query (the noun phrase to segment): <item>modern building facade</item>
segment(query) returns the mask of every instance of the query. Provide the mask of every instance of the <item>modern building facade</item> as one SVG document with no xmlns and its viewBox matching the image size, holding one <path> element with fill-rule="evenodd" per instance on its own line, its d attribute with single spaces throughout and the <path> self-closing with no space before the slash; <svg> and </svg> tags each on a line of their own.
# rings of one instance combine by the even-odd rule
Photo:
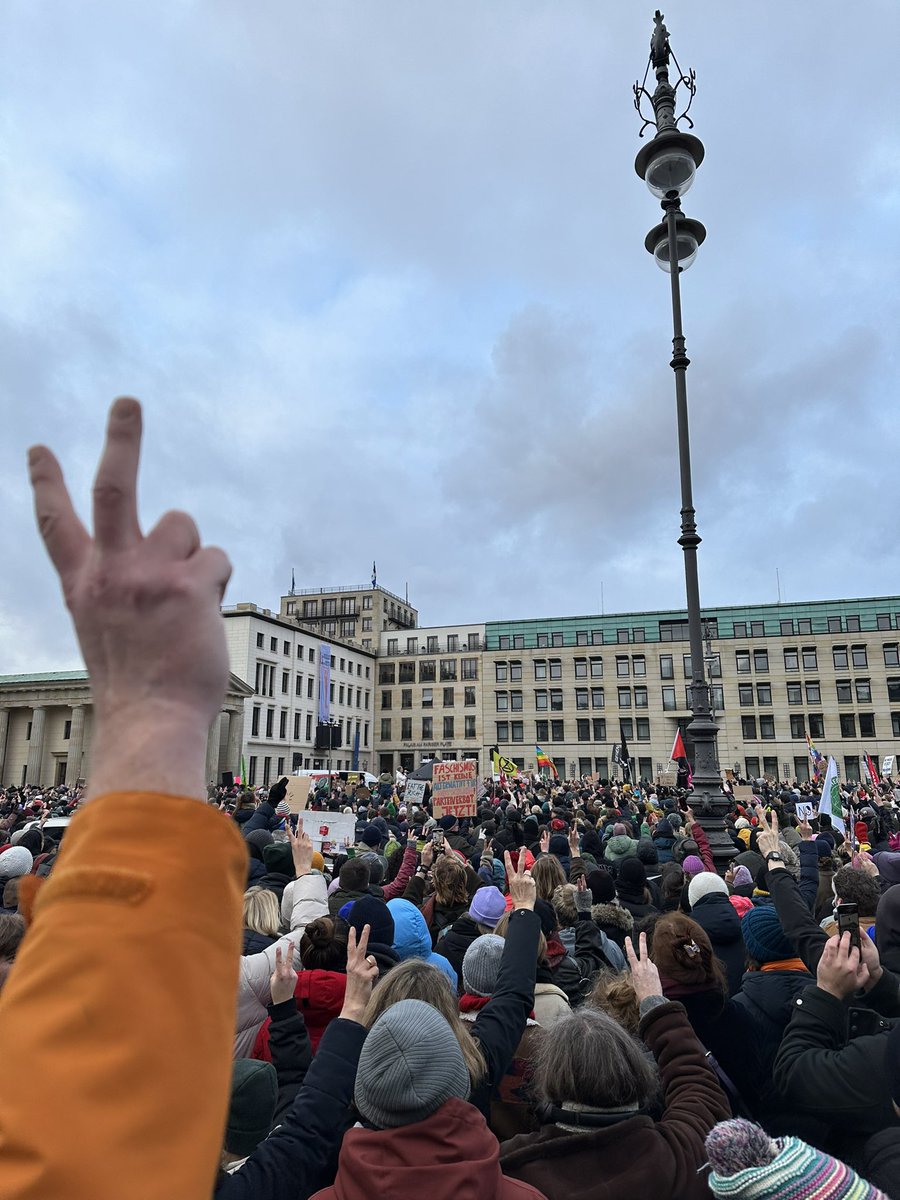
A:
<svg viewBox="0 0 900 1200">
<path fill-rule="evenodd" d="M 405 631 L 418 625 L 418 612 L 409 602 L 379 586 L 360 586 L 302 589 L 281 597 L 279 615 L 285 620 L 295 620 L 318 631 L 325 639 L 338 637 L 344 641 L 357 641 L 364 649 L 373 650 L 379 646 L 379 636 L 384 631 Z"/>
</svg>

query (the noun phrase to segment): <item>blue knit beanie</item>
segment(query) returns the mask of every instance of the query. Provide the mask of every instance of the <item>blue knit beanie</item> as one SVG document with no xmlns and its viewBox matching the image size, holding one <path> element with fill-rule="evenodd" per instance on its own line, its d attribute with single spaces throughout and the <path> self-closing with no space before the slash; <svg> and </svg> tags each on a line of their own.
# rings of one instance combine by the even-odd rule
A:
<svg viewBox="0 0 900 1200">
<path fill-rule="evenodd" d="M 741 925 L 744 942 L 750 958 L 761 964 L 796 957 L 796 949 L 786 936 L 781 926 L 775 908 L 768 906 L 761 906 L 750 909 L 743 918 Z"/>
</svg>

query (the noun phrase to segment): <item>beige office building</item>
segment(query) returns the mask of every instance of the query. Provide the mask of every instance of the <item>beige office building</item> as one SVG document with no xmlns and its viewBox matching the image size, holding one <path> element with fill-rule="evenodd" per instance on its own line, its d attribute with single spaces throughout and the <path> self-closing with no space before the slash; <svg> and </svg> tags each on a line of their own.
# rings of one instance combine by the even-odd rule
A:
<svg viewBox="0 0 900 1200">
<path fill-rule="evenodd" d="M 418 612 L 408 601 L 379 586 L 345 586 L 333 588 L 302 589 L 281 597 L 279 614 L 282 619 L 295 620 L 318 631 L 324 639 L 339 638 L 344 641 L 355 641 L 366 650 L 377 651 L 381 633 L 385 631 L 402 631 L 414 628 L 418 623 Z"/>
</svg>

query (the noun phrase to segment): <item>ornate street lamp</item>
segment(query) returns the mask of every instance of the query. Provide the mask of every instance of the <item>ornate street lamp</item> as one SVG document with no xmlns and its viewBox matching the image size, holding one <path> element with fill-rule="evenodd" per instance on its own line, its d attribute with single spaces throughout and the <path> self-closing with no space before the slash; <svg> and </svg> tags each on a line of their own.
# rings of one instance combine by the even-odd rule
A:
<svg viewBox="0 0 900 1200">
<path fill-rule="evenodd" d="M 644 243 L 659 267 L 670 274 L 673 321 L 673 354 L 671 365 L 675 374 L 677 424 L 681 493 L 681 535 L 678 540 L 683 549 L 692 674 L 691 682 L 692 718 L 687 730 L 695 745 L 692 806 L 709 839 L 717 866 L 722 873 L 735 850 L 722 825 L 730 804 L 722 792 L 716 741 L 718 729 L 710 710 L 710 691 L 706 677 L 697 560 L 698 535 L 693 505 L 686 381 L 688 363 L 682 326 L 680 274 L 692 264 L 707 232 L 701 223 L 683 215 L 680 198 L 690 189 L 704 156 L 704 147 L 698 137 L 678 127 L 683 119 L 693 128 L 688 112 L 696 90 L 695 71 L 683 72 L 669 46 L 669 34 L 657 9 L 650 44 L 650 55 L 643 81 L 634 85 L 634 105 L 643 121 L 640 136 L 649 125 L 655 127 L 655 135 L 637 154 L 634 168 L 660 202 L 665 218 L 648 233 Z M 677 91 L 683 86 L 688 100 L 684 111 L 676 117 Z M 656 75 L 656 88 L 651 95 L 646 86 L 651 67 Z M 641 105 L 649 99 L 654 116 L 646 118 Z M 673 87 L 669 77 L 670 61 L 679 75 Z"/>
</svg>

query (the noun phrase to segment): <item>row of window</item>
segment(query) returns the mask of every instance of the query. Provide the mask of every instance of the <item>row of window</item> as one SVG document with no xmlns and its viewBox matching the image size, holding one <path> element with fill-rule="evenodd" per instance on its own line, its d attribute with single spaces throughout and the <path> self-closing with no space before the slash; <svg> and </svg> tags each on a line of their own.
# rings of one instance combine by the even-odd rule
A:
<svg viewBox="0 0 900 1200">
<path fill-rule="evenodd" d="M 834 669 L 845 669 L 850 666 L 868 667 L 868 647 L 864 644 L 852 645 L 834 645 L 831 650 Z M 802 665 L 803 670 L 818 670 L 818 656 L 816 647 L 793 647 L 782 650 L 785 671 L 798 671 Z M 884 666 L 900 666 L 900 645 L 896 642 L 882 643 Z M 768 650 L 755 648 L 752 652 L 752 670 L 763 673 L 769 672 Z M 735 665 L 737 673 L 749 673 L 751 669 L 751 650 L 735 651 Z"/>
<path fill-rule="evenodd" d="M 379 684 L 415 682 L 418 668 L 418 682 L 454 681 L 460 678 L 464 680 L 478 680 L 478 658 L 463 658 L 459 660 L 453 659 L 429 660 L 422 660 L 418 662 L 382 663 L 379 668 Z"/>
<path fill-rule="evenodd" d="M 354 674 L 354 666 L 357 677 L 361 677 L 363 672 L 363 664 L 344 657 L 332 655 L 332 670 Z M 303 645 L 298 643 L 296 649 L 296 658 L 302 660 L 308 653 L 308 663 L 316 663 L 315 647 L 309 647 L 307 652 Z M 269 653 L 279 654 L 279 638 L 272 635 L 269 639 Z M 265 649 L 265 635 L 261 632 L 256 632 L 256 649 Z M 281 642 L 283 656 L 291 656 L 291 644 L 287 639 Z M 365 668 L 365 678 L 370 678 L 371 667 L 366 663 Z"/>
<path fill-rule="evenodd" d="M 435 718 L 427 716 L 420 719 L 421 740 L 427 741 L 435 738 Z M 413 737 L 413 721 L 411 717 L 402 717 L 400 721 L 399 740 L 410 741 Z M 442 719 L 443 739 L 453 739 L 456 735 L 456 721 L 454 716 L 444 716 Z M 392 718 L 382 718 L 380 729 L 381 743 L 390 743 L 393 739 L 393 725 Z M 475 715 L 470 715 L 463 718 L 463 737 L 472 739 L 477 736 Z"/>
<path fill-rule="evenodd" d="M 845 713 L 839 715 L 840 733 L 841 738 L 873 738 L 877 736 L 874 713 Z M 742 736 L 744 740 L 776 740 L 775 716 L 767 715 L 753 716 L 744 714 L 741 718 Z M 807 719 L 801 714 L 791 714 L 789 718 L 791 739 L 804 739 L 808 731 L 810 738 L 819 739 L 826 737 L 824 718 L 823 714 L 808 714 Z M 900 733 L 900 721 L 895 721 L 892 713 L 893 733 Z"/>
<path fill-rule="evenodd" d="M 605 718 L 583 718 L 575 720 L 575 735 L 578 742 L 605 742 L 607 738 L 607 722 Z M 534 722 L 534 740 L 539 743 L 567 741 L 566 722 L 561 719 L 539 719 Z M 651 741 L 650 718 L 624 718 L 619 721 L 618 737 L 644 742 Z M 517 720 L 496 722 L 496 739 L 498 743 L 525 741 L 525 722 Z"/>
<path fill-rule="evenodd" d="M 478 650 L 484 648 L 479 632 L 471 632 L 466 635 L 465 646 L 461 641 L 460 634 L 447 634 L 445 645 L 441 645 L 440 638 L 436 635 L 426 635 L 424 647 L 420 648 L 420 639 L 418 635 L 407 637 L 405 653 L 410 654 L 426 653 L 437 654 L 445 651 L 449 653 L 458 653 L 461 649 Z M 398 655 L 399 651 L 399 638 L 388 638 L 386 651 L 387 655 Z"/>
<path fill-rule="evenodd" d="M 251 737 L 256 738 L 262 736 L 268 739 L 275 738 L 275 727 L 276 711 L 278 716 L 278 731 L 277 736 L 279 740 L 287 740 L 288 734 L 289 711 L 285 709 L 277 710 L 271 707 L 266 709 L 264 723 L 261 705 L 254 705 L 251 714 Z M 313 735 L 313 722 L 314 718 L 312 713 L 302 714 L 296 711 L 293 715 L 293 741 L 301 741 L 301 721 L 304 725 L 303 740 L 312 741 Z M 356 718 L 356 729 L 362 733 L 363 745 L 368 747 L 369 729 L 369 721 L 363 722 Z M 353 722 L 353 718 L 346 718 L 347 735 L 349 739 Z M 341 717 L 336 722 L 343 733 L 345 718 Z M 264 733 L 260 734 L 263 727 Z"/>
<path fill-rule="evenodd" d="M 254 692 L 259 696 L 274 697 L 275 668 L 271 664 L 257 662 Z M 329 698 L 331 703 L 354 704 L 354 687 L 349 684 L 345 685 L 332 679 L 330 683 L 330 691 Z M 304 679 L 303 673 L 298 673 L 295 678 L 294 695 L 299 698 L 305 695 L 308 700 L 315 696 L 315 676 L 311 674 Z M 355 687 L 355 707 L 368 709 L 370 705 L 370 691 Z M 290 695 L 291 672 L 281 671 L 281 695 Z"/>
<path fill-rule="evenodd" d="M 423 687 L 421 691 L 421 698 L 420 703 L 422 707 L 434 707 L 434 689 L 429 687 Z M 452 687 L 442 688 L 443 707 L 455 707 L 456 690 Z M 476 687 L 463 687 L 463 706 L 476 706 Z M 411 688 L 401 690 L 400 697 L 400 708 L 413 708 L 413 692 Z M 393 694 L 387 690 L 381 693 L 381 709 L 386 710 L 393 708 Z"/>
</svg>

